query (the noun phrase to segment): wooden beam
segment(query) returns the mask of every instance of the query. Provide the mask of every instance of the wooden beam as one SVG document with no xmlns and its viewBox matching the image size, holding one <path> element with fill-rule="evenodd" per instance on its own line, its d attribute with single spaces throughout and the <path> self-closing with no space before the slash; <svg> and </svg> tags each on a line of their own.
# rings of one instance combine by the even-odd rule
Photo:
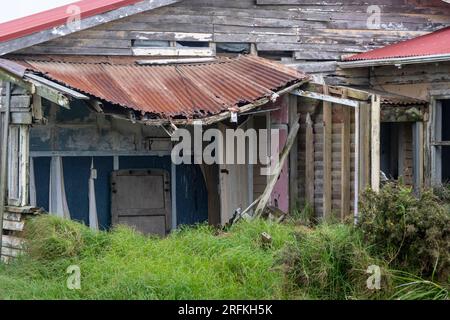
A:
<svg viewBox="0 0 450 320">
<path fill-rule="evenodd" d="M 359 118 L 359 145 L 359 164 L 360 168 L 359 173 L 359 193 L 365 189 L 370 186 L 370 176 L 371 146 L 370 142 L 371 140 L 371 125 L 370 127 L 371 119 L 370 120 L 371 113 L 370 104 L 364 103 L 366 104 L 361 104 Z"/>
<path fill-rule="evenodd" d="M 329 101 L 324 101 L 323 104 L 323 218 L 329 218 L 332 213 L 332 147 L 332 105 Z M 328 93 L 328 87 L 324 85 L 324 94 L 327 95 Z"/>
<path fill-rule="evenodd" d="M 19 77 L 11 74 L 4 70 L 0 69 L 0 79 L 5 81 L 10 82 L 24 88 L 31 94 L 36 94 L 67 109 L 70 109 L 70 102 L 68 98 L 63 94 L 59 91 L 43 83 L 30 79 L 26 81 Z"/>
<path fill-rule="evenodd" d="M 346 107 L 342 107 L 343 117 L 341 136 L 342 141 L 341 150 L 341 218 L 342 222 L 350 213 L 351 189 L 351 125 L 351 110 Z"/>
<path fill-rule="evenodd" d="M 83 100 L 88 100 L 91 98 L 81 93 L 66 87 L 54 82 L 34 74 L 27 73 L 25 76 L 25 79 L 31 79 L 38 82 L 39 84 L 44 85 L 57 91 L 65 94 L 76 99 Z"/>
<path fill-rule="evenodd" d="M 292 94 L 297 95 L 303 97 L 319 100 L 321 100 L 325 102 L 332 103 L 349 106 L 352 107 L 356 108 L 359 104 L 359 102 L 354 100 L 347 99 L 335 97 L 328 94 L 327 88 L 326 90 L 324 85 L 324 94 L 308 91 L 300 90 L 296 90 L 292 91 Z"/>
<path fill-rule="evenodd" d="M 298 114 L 294 122 L 296 124 L 291 128 L 286 144 L 283 149 L 279 161 L 270 176 L 268 184 L 266 188 L 261 197 L 261 199 L 255 211 L 255 217 L 260 217 L 264 211 L 270 199 L 273 190 L 276 184 L 281 173 L 283 167 L 288 157 L 297 135 L 300 127 L 299 121 L 300 117 Z"/>
<path fill-rule="evenodd" d="M 296 137 L 294 144 L 290 153 L 289 160 L 289 188 L 290 192 L 289 196 L 290 202 L 290 211 L 292 215 L 297 205 L 297 201 L 299 197 L 298 190 L 298 137 Z M 298 101 L 297 96 L 289 95 L 289 128 L 295 127 L 295 122 L 293 122 L 297 119 L 298 111 Z"/>
<path fill-rule="evenodd" d="M 1 140 L 0 147 L 0 248 L 2 248 L 4 216 L 5 212 L 7 186 L 6 175 L 7 177 L 8 147 L 8 137 L 10 117 L 11 86 L 11 82 L 7 82 L 5 87 L 5 91 L 6 98 L 4 102 L 0 102 L 2 108 L 2 112 L 0 113 L 1 127 L 2 131 L 0 135 Z M 0 97 L 3 93 L 1 87 L 0 89 Z M 1 252 L 0 255 L 1 258 Z"/>
<path fill-rule="evenodd" d="M 380 139 L 380 126 L 381 104 L 381 96 L 377 95 L 372 95 L 371 112 L 371 187 L 374 192 L 379 192 L 380 188 L 380 164 L 381 160 Z"/>
<path fill-rule="evenodd" d="M 305 147 L 305 196 L 306 204 L 314 208 L 314 144 L 313 123 L 309 112 L 306 117 L 306 124 Z"/>
</svg>

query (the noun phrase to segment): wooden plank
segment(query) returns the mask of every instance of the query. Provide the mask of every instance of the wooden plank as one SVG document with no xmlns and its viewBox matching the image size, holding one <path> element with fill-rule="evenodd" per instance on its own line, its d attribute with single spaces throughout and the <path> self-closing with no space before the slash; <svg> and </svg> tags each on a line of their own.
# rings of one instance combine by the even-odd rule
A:
<svg viewBox="0 0 450 320">
<path fill-rule="evenodd" d="M 351 110 L 347 107 L 343 107 L 343 124 L 341 130 L 342 130 L 341 155 L 341 219 L 344 220 L 348 216 L 350 212 L 351 184 Z"/>
<path fill-rule="evenodd" d="M 355 108 L 360 104 L 356 101 L 344 98 L 340 98 L 332 96 L 328 94 L 328 89 L 329 88 L 325 89 L 328 86 L 324 86 L 324 92 L 323 94 L 309 91 L 299 90 L 294 90 L 291 94 L 297 95 L 303 97 L 314 99 L 321 100 L 325 102 L 332 103 L 349 106 Z"/>
<path fill-rule="evenodd" d="M 381 106 L 381 96 L 377 95 L 372 95 L 371 112 L 371 187 L 374 192 L 379 192 L 380 188 L 380 164 L 381 160 L 380 139 L 380 128 Z"/>
<path fill-rule="evenodd" d="M 11 213 L 7 212 L 3 214 L 4 220 L 5 220 L 17 222 L 21 222 L 22 220 L 22 215 L 17 213 Z"/>
<path fill-rule="evenodd" d="M 305 194 L 306 204 L 313 206 L 314 204 L 314 147 L 314 143 L 313 124 L 309 112 L 306 117 L 306 123 L 305 146 Z"/>
<path fill-rule="evenodd" d="M 3 229 L 11 231 L 23 231 L 24 227 L 24 223 L 23 221 L 21 222 L 10 221 L 4 220 L 3 223 Z"/>
<path fill-rule="evenodd" d="M 6 247 L 2 247 L 1 250 L 1 254 L 2 256 L 13 257 L 13 258 L 17 257 L 23 253 L 21 250 Z"/>
<path fill-rule="evenodd" d="M 331 185 L 332 177 L 332 103 L 325 101 L 323 103 L 323 144 L 324 142 L 323 151 L 324 180 L 323 190 L 324 188 L 323 194 L 324 218 L 330 217 L 332 213 L 331 201 L 332 193 L 332 183 Z M 328 87 L 324 85 L 324 94 L 328 96 Z"/>
<path fill-rule="evenodd" d="M 360 150 L 359 159 L 359 191 L 362 191 L 371 185 L 370 182 L 370 172 L 371 164 L 370 166 L 371 156 L 370 150 L 371 146 L 370 141 L 371 140 L 370 133 L 371 135 L 370 117 L 371 113 L 370 104 L 361 104 L 360 113 L 360 124 L 359 129 L 360 133 L 360 137 L 359 141 L 360 145 L 359 150 Z"/>
<path fill-rule="evenodd" d="M 288 136 L 286 144 L 282 150 L 280 159 L 271 175 L 267 186 L 255 211 L 255 217 L 261 216 L 267 205 L 270 199 L 273 190 L 277 182 L 286 161 L 288 157 L 297 135 L 300 128 L 299 120 L 301 115 L 297 115 L 294 122 L 294 126 L 292 127 Z"/>
<path fill-rule="evenodd" d="M 298 135 L 294 142 L 289 158 L 290 165 L 289 166 L 289 188 L 290 192 L 289 196 L 290 202 L 290 212 L 292 213 L 296 208 L 299 197 L 298 188 Z M 291 128 L 295 125 L 294 121 L 297 119 L 298 111 L 298 101 L 297 97 L 293 95 L 289 95 L 289 127 Z"/>
<path fill-rule="evenodd" d="M 29 183 L 30 179 L 29 175 L 30 159 L 29 141 L 29 137 L 30 127 L 27 125 L 21 125 L 19 129 L 19 186 L 20 206 L 23 207 L 29 204 Z"/>
<path fill-rule="evenodd" d="M 25 241 L 24 239 L 12 236 L 3 235 L 2 244 L 3 247 L 15 249 L 19 250 L 23 249 L 23 248 Z"/>
</svg>

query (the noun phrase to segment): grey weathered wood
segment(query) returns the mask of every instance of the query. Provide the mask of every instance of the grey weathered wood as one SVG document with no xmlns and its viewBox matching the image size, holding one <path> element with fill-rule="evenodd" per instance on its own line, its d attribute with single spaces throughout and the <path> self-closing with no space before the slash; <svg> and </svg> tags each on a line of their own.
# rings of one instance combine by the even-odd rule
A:
<svg viewBox="0 0 450 320">
<path fill-rule="evenodd" d="M 47 30 L 35 33 L 34 34 L 17 39 L 0 43 L 0 55 L 2 55 L 35 45 L 73 33 L 88 29 L 105 23 L 110 22 L 145 11 L 151 10 L 178 2 L 180 0 L 154 0 L 152 1 L 143 1 L 136 4 L 124 7 L 91 17 L 86 18 L 81 20 L 79 28 L 76 30 L 71 26 L 67 24 Z"/>
<path fill-rule="evenodd" d="M 125 170 L 113 172 L 111 182 L 112 186 L 111 190 L 112 194 L 112 221 L 113 225 L 122 224 L 128 225 L 145 234 L 154 234 L 164 236 L 171 230 L 171 194 L 169 173 L 163 170 L 153 170 Z"/>
</svg>

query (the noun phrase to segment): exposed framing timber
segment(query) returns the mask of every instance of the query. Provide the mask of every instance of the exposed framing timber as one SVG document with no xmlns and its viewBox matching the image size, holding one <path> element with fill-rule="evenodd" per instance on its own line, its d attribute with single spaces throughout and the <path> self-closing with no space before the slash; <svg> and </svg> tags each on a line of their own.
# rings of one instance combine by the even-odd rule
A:
<svg viewBox="0 0 450 320">
<path fill-rule="evenodd" d="M 35 94 L 44 98 L 58 105 L 67 109 L 70 109 L 70 102 L 66 95 L 65 95 L 58 90 L 47 85 L 36 81 L 31 79 L 25 80 L 4 70 L 0 69 L 0 79 L 17 85 L 27 90 L 31 94 Z"/>
<path fill-rule="evenodd" d="M 381 154 L 380 145 L 380 132 L 381 100 L 381 96 L 377 95 L 373 95 L 371 103 L 371 152 L 371 187 L 373 191 L 378 192 L 380 191 L 380 165 L 381 159 L 380 152 Z"/>
<path fill-rule="evenodd" d="M 37 81 L 39 85 L 44 85 L 48 87 L 56 90 L 67 95 L 76 99 L 83 100 L 88 100 L 91 98 L 90 97 L 71 89 L 54 82 L 34 74 L 27 73 L 25 76 L 25 79 L 30 79 L 35 80 L 31 82 Z"/>
<path fill-rule="evenodd" d="M 332 213 L 332 105 L 330 101 L 324 100 L 323 103 L 323 218 L 326 219 L 330 218 Z M 325 95 L 328 95 L 328 87 L 324 86 L 323 90 Z"/>
<path fill-rule="evenodd" d="M 2 139 L 0 146 L 0 187 L 0 250 L 3 246 L 2 242 L 3 240 L 3 226 L 5 210 L 5 205 L 7 183 L 5 178 L 7 174 L 8 148 L 8 137 L 10 114 L 11 86 L 11 83 L 7 82 L 5 87 L 6 93 L 5 105 L 2 106 L 2 111 L 3 115 L 1 120 L 3 120 L 2 127 L 1 139 Z M 0 252 L 0 258 L 3 254 Z M 0 88 L 0 94 L 2 91 Z"/>
<path fill-rule="evenodd" d="M 296 210 L 298 195 L 298 135 L 295 139 L 294 144 L 290 153 L 289 160 L 289 197 L 290 201 L 289 206 L 291 214 Z M 297 119 L 298 109 L 298 101 L 297 96 L 293 95 L 289 95 L 289 128 L 291 128 L 295 125 L 294 121 Z"/>
<path fill-rule="evenodd" d="M 350 208 L 351 194 L 351 130 L 351 110 L 347 107 L 342 107 L 343 114 L 343 118 L 341 136 L 342 141 L 341 154 L 341 220 L 343 221 L 350 214 L 351 206 Z"/>
<path fill-rule="evenodd" d="M 306 123 L 305 146 L 305 196 L 306 204 L 314 208 L 314 181 L 315 177 L 314 172 L 314 144 L 313 123 L 311 118 L 310 113 L 307 113 L 306 118 Z"/>
<path fill-rule="evenodd" d="M 291 93 L 302 97 L 310 98 L 318 100 L 321 100 L 328 103 L 333 103 L 347 106 L 354 107 L 354 108 L 358 107 L 359 103 L 358 101 L 342 98 L 335 97 L 327 94 L 323 94 L 309 91 L 299 90 L 295 90 Z M 325 93 L 325 85 L 324 87 L 324 91 Z"/>
<path fill-rule="evenodd" d="M 294 125 L 291 129 L 287 139 L 286 144 L 281 152 L 281 156 L 273 171 L 270 176 L 268 184 L 265 190 L 262 195 L 257 207 L 255 211 L 255 217 L 261 216 L 267 205 L 271 197 L 272 193 L 280 175 L 286 161 L 297 136 L 300 127 L 299 120 L 301 116 L 297 115 L 294 121 Z"/>
</svg>

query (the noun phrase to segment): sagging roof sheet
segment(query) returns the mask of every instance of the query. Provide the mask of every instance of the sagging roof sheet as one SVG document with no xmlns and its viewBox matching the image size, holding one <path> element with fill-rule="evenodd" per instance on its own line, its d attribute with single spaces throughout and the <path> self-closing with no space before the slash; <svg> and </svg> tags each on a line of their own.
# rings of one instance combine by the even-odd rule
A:
<svg viewBox="0 0 450 320">
<path fill-rule="evenodd" d="M 448 27 L 419 37 L 383 47 L 370 51 L 345 58 L 344 61 L 353 61 L 391 59 L 402 58 L 442 55 L 450 54 L 450 27 Z"/>
<path fill-rule="evenodd" d="M 137 64 L 130 58 L 108 60 L 97 58 L 85 58 L 83 62 L 76 58 L 65 57 L 64 59 L 47 57 L 45 58 L 25 57 L 20 59 L 14 58 L 14 62 L 25 68 L 25 72 L 32 72 L 70 88 L 116 105 L 155 115 L 162 118 L 200 118 L 220 113 L 229 109 L 254 102 L 265 97 L 271 97 L 275 92 L 297 83 L 307 80 L 309 76 L 278 63 L 254 56 L 240 56 L 236 58 L 222 58 L 211 62 L 190 64 L 174 64 L 158 66 Z M 0 61 L 0 67 L 11 70 L 11 60 Z"/>
</svg>

